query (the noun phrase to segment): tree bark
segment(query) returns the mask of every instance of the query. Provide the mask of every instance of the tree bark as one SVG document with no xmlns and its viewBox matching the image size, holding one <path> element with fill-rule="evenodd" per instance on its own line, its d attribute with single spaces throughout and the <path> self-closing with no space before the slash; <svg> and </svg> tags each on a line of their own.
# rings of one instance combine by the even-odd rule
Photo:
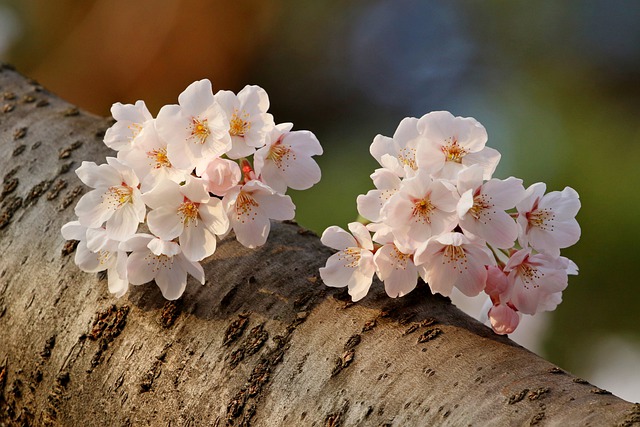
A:
<svg viewBox="0 0 640 427">
<path fill-rule="evenodd" d="M 324 287 L 317 272 L 332 251 L 322 246 L 316 235 L 292 223 L 275 223 L 266 245 L 256 250 L 245 249 L 232 238 L 223 239 L 214 255 L 203 263 L 207 280 L 204 287 L 191 280 L 182 299 L 165 303 L 155 284 L 133 287 L 121 300 L 109 296 L 104 276 L 82 273 L 73 262 L 74 244 L 63 240 L 59 227 L 74 218 L 73 207 L 85 189 L 73 172 L 84 159 L 102 163 L 109 150 L 100 142 L 111 120 L 88 115 L 47 92 L 5 65 L 0 71 L 0 172 L 2 179 L 0 218 L 0 425 L 252 425 L 256 426 L 447 425 L 630 425 L 640 422 L 640 405 L 631 404 L 562 370 L 492 331 L 456 309 L 447 298 L 431 295 L 424 283 L 405 298 L 388 299 L 379 283 L 365 300 L 352 305 L 345 291 Z"/>
</svg>

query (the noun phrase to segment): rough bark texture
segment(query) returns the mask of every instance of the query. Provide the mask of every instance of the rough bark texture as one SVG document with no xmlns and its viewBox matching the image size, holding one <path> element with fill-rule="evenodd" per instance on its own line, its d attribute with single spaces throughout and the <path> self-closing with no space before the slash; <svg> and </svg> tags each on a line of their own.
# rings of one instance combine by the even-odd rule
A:
<svg viewBox="0 0 640 427">
<path fill-rule="evenodd" d="M 214 256 L 204 263 L 207 281 L 204 287 L 191 281 L 184 296 L 178 302 L 165 302 L 154 284 L 136 287 L 118 301 L 109 295 L 104 277 L 83 273 L 73 264 L 73 244 L 62 240 L 60 226 L 74 217 L 73 206 L 85 189 L 72 171 L 85 159 L 101 163 L 109 152 L 100 141 L 111 121 L 84 113 L 49 93 L 4 65 L 0 72 L 0 173 L 2 177 L 0 229 L 0 425 L 252 425 L 256 426 L 447 425 L 631 425 L 640 421 L 640 408 L 565 372 L 464 315 L 445 298 L 431 295 L 424 284 L 406 298 L 389 300 L 379 285 L 364 301 L 353 305 L 344 291 L 325 288 L 317 275 L 330 251 L 320 244 L 318 237 L 292 223 L 275 223 L 267 244 L 258 250 L 248 250 L 229 238 L 221 242 Z"/>
</svg>

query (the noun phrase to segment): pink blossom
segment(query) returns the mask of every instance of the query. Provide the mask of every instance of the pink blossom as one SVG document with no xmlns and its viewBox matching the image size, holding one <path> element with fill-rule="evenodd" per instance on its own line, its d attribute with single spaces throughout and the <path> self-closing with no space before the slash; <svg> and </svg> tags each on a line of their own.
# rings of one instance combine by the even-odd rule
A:
<svg viewBox="0 0 640 427">
<path fill-rule="evenodd" d="M 127 261 L 127 271 L 129 280 L 132 285 L 141 285 L 154 280 L 165 298 L 169 300 L 176 300 L 181 296 L 186 288 L 187 280 L 187 274 L 193 275 L 202 285 L 206 281 L 202 266 L 197 262 L 191 261 L 186 258 L 177 243 L 164 241 L 147 234 L 137 234 L 121 244 L 121 249 L 132 252 Z"/>
<path fill-rule="evenodd" d="M 178 237 L 183 254 L 191 261 L 199 261 L 214 253 L 216 246 L 216 235 L 223 235 L 228 231 L 229 222 L 219 199 L 210 197 L 205 188 L 204 180 L 189 176 L 184 185 L 180 185 L 168 180 L 161 181 L 153 190 L 143 195 L 144 200 L 151 209 L 147 217 L 147 221 L 150 231 L 161 239 L 169 241 Z"/>
<path fill-rule="evenodd" d="M 518 227 L 515 221 L 506 211 L 514 208 L 519 201 L 524 197 L 524 188 L 522 184 L 522 180 L 511 177 L 504 180 L 492 179 L 482 184 L 483 171 L 481 167 L 476 164 L 459 173 L 457 188 L 461 195 L 457 208 L 457 213 L 460 219 L 459 224 L 465 233 L 479 237 L 485 240 L 491 245 L 498 248 L 511 248 L 518 236 Z"/>
<path fill-rule="evenodd" d="M 141 131 L 152 121 L 152 117 L 145 104 L 144 101 L 139 100 L 134 105 L 130 104 L 122 104 L 118 102 L 112 105 L 111 109 L 111 113 L 116 123 L 107 130 L 104 137 L 104 144 L 116 151 L 127 150 L 131 148 Z"/>
<path fill-rule="evenodd" d="M 414 177 L 403 180 L 398 191 L 387 201 L 382 210 L 383 222 L 390 227 L 394 235 L 396 244 L 406 250 L 414 250 L 432 236 L 453 230 L 458 222 L 457 216 L 455 211 L 458 197 L 454 187 L 447 182 L 432 179 L 430 175 L 420 170 Z"/>
<path fill-rule="evenodd" d="M 387 295 L 393 298 L 404 296 L 413 290 L 417 286 L 418 270 L 412 259 L 412 254 L 403 253 L 400 249 L 391 242 L 390 242 L 377 249 L 373 258 L 378 278 L 383 281 Z"/>
<path fill-rule="evenodd" d="M 437 111 L 426 114 L 419 119 L 417 125 L 418 131 L 425 141 L 418 146 L 416 157 L 419 168 L 427 171 L 442 179 L 455 180 L 458 173 L 466 167 L 476 164 L 482 165 L 484 179 L 490 179 L 500 159 L 500 154 L 495 150 L 485 146 L 487 139 L 487 134 L 485 128 L 473 118 L 454 117 L 451 113 L 444 111 Z"/>
<path fill-rule="evenodd" d="M 289 196 L 280 194 L 267 185 L 257 180 L 251 180 L 245 184 L 237 186 L 228 191 L 223 200 L 224 208 L 229 218 L 230 224 L 236 235 L 237 240 L 242 244 L 250 248 L 254 248 L 265 243 L 270 230 L 270 219 L 283 220 L 288 220 L 293 218 L 295 214 L 295 207 Z"/>
<path fill-rule="evenodd" d="M 266 146 L 257 150 L 254 156 L 254 162 L 255 172 L 262 181 L 281 194 L 286 192 L 287 187 L 297 190 L 307 189 L 319 182 L 321 175 L 320 168 L 312 157 L 323 153 L 322 147 L 314 134 L 308 131 L 290 131 L 291 124 L 281 124 L 271 133 Z"/>
<path fill-rule="evenodd" d="M 275 127 L 273 116 L 267 112 L 269 105 L 268 94 L 260 86 L 247 85 L 236 95 L 230 91 L 218 91 L 214 97 L 229 121 L 229 133 L 232 143 L 232 148 L 226 153 L 230 158 L 235 159 L 252 155 L 256 149 L 264 146 L 267 142 L 268 135 Z"/>
<path fill-rule="evenodd" d="M 375 190 L 371 190 L 365 195 L 359 195 L 357 198 L 357 208 L 360 215 L 370 221 L 378 222 L 382 220 L 381 212 L 383 207 L 387 202 L 399 189 L 401 185 L 401 180 L 393 171 L 383 168 L 375 170 L 371 177 L 376 188 Z"/>
<path fill-rule="evenodd" d="M 399 177 L 410 177 L 414 175 L 418 169 L 416 158 L 417 147 L 421 142 L 422 138 L 417 127 L 418 119 L 414 118 L 405 118 L 399 124 L 392 138 L 380 135 L 376 136 L 370 148 L 370 153 L 378 162 L 382 167 L 391 171 Z"/>
<path fill-rule="evenodd" d="M 557 296 L 549 297 L 560 292 L 566 288 L 568 281 L 567 275 L 575 265 L 567 259 L 562 257 L 557 258 L 545 253 L 532 254 L 532 250 L 529 248 L 520 250 L 512 254 L 503 271 L 509 275 L 509 280 L 512 284 L 512 289 L 510 297 L 510 301 L 517 310 L 525 314 L 535 314 L 557 304 Z"/>
<path fill-rule="evenodd" d="M 539 252 L 545 252 L 557 257 L 561 248 L 565 248 L 574 244 L 579 240 L 581 232 L 580 227 L 575 217 L 581 206 L 577 192 L 570 187 L 566 187 L 562 192 L 554 191 L 544 195 L 546 188 L 545 183 L 536 183 L 528 188 L 524 199 L 517 205 L 518 215 L 517 221 L 520 226 L 519 243 L 523 248 L 529 245 Z"/>
<path fill-rule="evenodd" d="M 327 259 L 326 266 L 319 269 L 320 275 L 325 285 L 333 287 L 347 287 L 353 301 L 357 301 L 365 297 L 371 285 L 376 268 L 373 259 L 373 243 L 366 227 L 360 223 L 352 222 L 347 225 L 352 235 L 338 226 L 331 226 L 324 231 L 321 238 L 323 244 L 339 251 Z"/>
<path fill-rule="evenodd" d="M 192 170 L 203 159 L 211 159 L 219 157 L 229 151 L 232 145 L 229 130 L 229 122 L 219 104 L 215 102 L 210 80 L 204 79 L 191 84 L 178 97 L 179 105 L 168 105 L 161 108 L 156 120 L 156 128 L 160 137 L 167 141 L 167 154 L 170 161 L 175 167 L 186 170 Z"/>
<path fill-rule="evenodd" d="M 446 296 L 450 295 L 454 286 L 467 296 L 476 296 L 484 289 L 487 279 L 487 271 L 485 267 L 494 263 L 491 253 L 484 244 L 472 241 L 461 233 L 453 232 L 440 235 L 432 238 L 418 249 L 414 256 L 414 261 L 422 278 L 428 283 L 432 291 Z"/>
<path fill-rule="evenodd" d="M 139 181 L 133 170 L 112 157 L 107 157 L 107 164 L 97 165 L 93 162 L 85 162 L 76 170 L 76 174 L 85 184 L 94 189 L 81 198 L 74 209 L 80 223 L 87 228 L 100 228 L 106 222 L 107 236 L 111 239 L 121 241 L 125 240 L 136 232 L 138 224 L 144 221 L 146 210 L 138 185 Z"/>
</svg>

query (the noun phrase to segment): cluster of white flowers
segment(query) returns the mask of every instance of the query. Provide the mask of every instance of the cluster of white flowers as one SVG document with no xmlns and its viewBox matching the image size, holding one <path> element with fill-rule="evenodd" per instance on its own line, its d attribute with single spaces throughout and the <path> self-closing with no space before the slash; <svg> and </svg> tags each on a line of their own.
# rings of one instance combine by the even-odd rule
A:
<svg viewBox="0 0 640 427">
<path fill-rule="evenodd" d="M 322 235 L 323 244 L 338 250 L 320 271 L 324 284 L 334 287 L 346 287 L 355 302 L 368 294 L 375 273 L 384 284 L 386 292 L 390 297 L 404 296 L 415 288 L 421 276 L 433 291 L 448 296 L 455 286 L 466 296 L 475 296 L 484 291 L 491 300 L 488 317 L 495 332 L 506 335 L 516 329 L 521 315 L 553 310 L 561 301 L 561 293 L 566 288 L 569 274 L 577 274 L 577 265 L 560 254 L 560 250 L 576 243 L 580 236 L 580 228 L 575 218 L 580 206 L 578 194 L 571 187 L 545 194 L 545 183 L 536 183 L 525 190 L 521 180 L 513 177 L 502 180 L 491 178 L 501 156 L 496 150 L 485 146 L 487 139 L 486 129 L 473 118 L 455 117 L 446 111 L 428 113 L 420 118 L 404 118 L 392 138 L 378 135 L 369 149 L 381 167 L 371 175 L 375 189 L 357 197 L 358 213 L 370 222 L 366 226 L 357 222 L 349 223 L 350 234 L 338 226 L 329 227 Z"/>
<path fill-rule="evenodd" d="M 116 122 L 105 134 L 104 143 L 117 152 L 117 157 L 107 157 L 107 163 L 99 165 L 85 161 L 76 171 L 79 178 L 92 189 L 80 199 L 75 209 L 78 219 L 62 226 L 62 233 L 65 238 L 79 241 L 74 262 L 85 272 L 107 271 L 109 291 L 119 297 L 127 292 L 129 284 L 140 285 L 155 280 L 165 298 L 172 300 L 179 298 L 185 290 L 188 273 L 204 284 L 205 278 L 200 261 L 214 253 L 217 240 L 233 230 L 238 242 L 252 249 L 265 243 L 270 229 L 270 219 L 283 220 L 293 219 L 296 207 L 285 193 L 288 187 L 298 190 L 308 189 L 320 180 L 320 169 L 312 157 L 323 153 L 317 138 L 310 131 L 293 131 L 290 123 L 276 125 L 272 115 L 268 113 L 269 101 L 266 91 L 257 86 L 247 86 L 237 94 L 221 90 L 214 95 L 209 79 L 192 83 L 179 97 L 177 105 L 163 106 L 154 120 L 142 100 L 133 105 L 114 104 L 111 111 Z M 253 167 L 247 158 L 253 155 Z M 140 223 L 142 228 L 147 233 L 139 233 Z"/>
</svg>

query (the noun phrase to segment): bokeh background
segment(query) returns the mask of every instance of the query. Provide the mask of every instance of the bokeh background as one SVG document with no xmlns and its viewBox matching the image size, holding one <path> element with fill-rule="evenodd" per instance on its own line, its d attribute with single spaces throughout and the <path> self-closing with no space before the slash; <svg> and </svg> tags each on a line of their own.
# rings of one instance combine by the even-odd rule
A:
<svg viewBox="0 0 640 427">
<path fill-rule="evenodd" d="M 583 207 L 578 217 L 584 234 L 578 245 L 563 252 L 580 266 L 580 276 L 572 277 L 563 302 L 555 312 L 526 319 L 514 339 L 570 371 L 631 401 L 640 401 L 640 310 L 639 273 L 640 259 L 640 2 L 619 0 L 463 1 L 391 0 L 247 0 L 230 2 L 219 0 L 0 0 L 0 58 L 62 97 L 93 113 L 107 115 L 112 102 L 132 103 L 143 98 L 154 114 L 162 105 L 176 102 L 177 95 L 192 81 L 209 77 L 217 89 L 239 90 L 246 84 L 258 84 L 268 91 L 276 122 L 292 121 L 297 129 L 312 129 L 326 150 L 319 160 L 324 178 L 313 190 L 293 193 L 299 223 L 318 232 L 333 224 L 344 226 L 357 217 L 355 197 L 373 188 L 368 175 L 377 167 L 367 150 L 376 133 L 391 136 L 402 117 L 419 116 L 433 110 L 449 110 L 456 115 L 476 117 L 489 130 L 489 144 L 504 154 L 495 177 L 518 176 L 528 185 L 543 180 L 551 191 L 571 186 L 580 193 Z M 472 315 L 479 306 L 461 302 Z"/>
</svg>

